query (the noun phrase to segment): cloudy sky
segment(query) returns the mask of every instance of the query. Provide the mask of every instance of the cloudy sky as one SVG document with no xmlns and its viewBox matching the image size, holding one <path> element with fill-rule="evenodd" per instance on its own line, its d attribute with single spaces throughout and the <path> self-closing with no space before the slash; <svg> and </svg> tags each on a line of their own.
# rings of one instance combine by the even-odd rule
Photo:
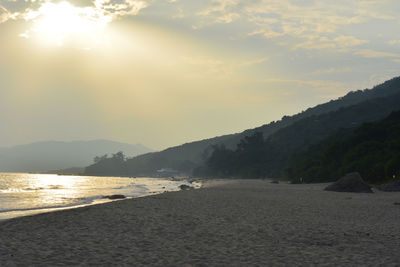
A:
<svg viewBox="0 0 400 267">
<path fill-rule="evenodd" d="M 155 149 L 161 149 L 186 142 L 244 130 L 258 126 L 343 95 L 352 90 L 368 88 L 400 74 L 400 0 L 201 0 L 79 0 L 57 1 L 29 0 L 0 0 L 0 147 L 43 140 L 83 140 L 103 138 L 132 143 L 142 143 Z"/>
</svg>

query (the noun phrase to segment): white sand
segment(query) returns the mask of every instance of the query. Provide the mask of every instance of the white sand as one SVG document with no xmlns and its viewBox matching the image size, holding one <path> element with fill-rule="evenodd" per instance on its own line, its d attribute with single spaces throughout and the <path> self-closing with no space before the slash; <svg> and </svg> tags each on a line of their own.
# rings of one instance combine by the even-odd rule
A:
<svg viewBox="0 0 400 267">
<path fill-rule="evenodd" d="M 250 265 L 273 266 L 313 265 L 342 266 L 400 266 L 400 204 L 400 193 L 389 193 L 379 192 L 372 194 L 338 193 L 322 191 L 325 185 L 301 185 L 271 184 L 267 181 L 225 181 L 209 183 L 204 189 L 168 193 L 160 195 L 105 204 L 8 220 L 0 223 L 0 265 L 104 265 L 199 266 L 246 266 Z"/>
</svg>

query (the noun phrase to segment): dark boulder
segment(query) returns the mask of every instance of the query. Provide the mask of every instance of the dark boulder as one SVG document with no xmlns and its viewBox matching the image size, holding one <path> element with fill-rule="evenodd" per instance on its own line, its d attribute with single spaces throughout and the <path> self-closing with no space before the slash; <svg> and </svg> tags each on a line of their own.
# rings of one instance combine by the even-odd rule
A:
<svg viewBox="0 0 400 267">
<path fill-rule="evenodd" d="M 377 186 L 378 189 L 382 191 L 391 192 L 400 192 L 400 180 L 398 180 L 393 182 L 385 184 L 384 184 Z"/>
<path fill-rule="evenodd" d="M 344 176 L 334 183 L 330 185 L 325 188 L 326 191 L 345 192 L 366 193 L 373 193 L 370 186 L 364 181 L 358 172 L 352 172 L 354 173 L 349 173 Z"/>
<path fill-rule="evenodd" d="M 273 184 L 279 184 L 279 181 L 274 180 L 270 182 Z"/>
<path fill-rule="evenodd" d="M 127 197 L 123 195 L 120 195 L 116 194 L 118 195 L 113 195 L 105 196 L 102 198 L 107 198 L 111 200 L 120 199 L 124 199 Z"/>
<path fill-rule="evenodd" d="M 178 187 L 182 190 L 187 190 L 194 189 L 194 187 L 183 184 Z"/>
</svg>

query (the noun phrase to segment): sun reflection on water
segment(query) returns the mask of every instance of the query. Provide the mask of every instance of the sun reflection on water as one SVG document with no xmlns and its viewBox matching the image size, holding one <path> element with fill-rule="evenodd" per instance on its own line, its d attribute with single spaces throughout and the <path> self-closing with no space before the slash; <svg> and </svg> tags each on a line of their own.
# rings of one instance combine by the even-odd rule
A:
<svg viewBox="0 0 400 267">
<path fill-rule="evenodd" d="M 61 176 L 49 174 L 38 174 L 30 177 L 28 190 L 36 191 L 39 196 L 36 201 L 42 204 L 49 205 L 56 205 L 63 204 L 68 199 L 76 198 L 78 194 L 78 184 L 82 182 L 81 179 L 85 179 L 85 177 L 67 176 Z"/>
</svg>

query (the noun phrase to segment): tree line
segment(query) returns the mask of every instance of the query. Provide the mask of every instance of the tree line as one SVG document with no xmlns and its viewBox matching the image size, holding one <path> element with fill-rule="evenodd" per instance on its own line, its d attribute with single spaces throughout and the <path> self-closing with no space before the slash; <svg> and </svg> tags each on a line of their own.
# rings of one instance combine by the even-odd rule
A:
<svg viewBox="0 0 400 267">
<path fill-rule="evenodd" d="M 195 169 L 194 174 L 198 176 L 234 178 L 262 178 L 267 177 L 286 178 L 294 182 L 327 182 L 336 180 L 346 173 L 356 171 L 360 173 L 366 181 L 373 183 L 380 183 L 392 179 L 400 178 L 400 111 L 391 113 L 386 119 L 372 123 L 367 123 L 355 128 L 345 128 L 339 129 L 321 141 L 304 149 L 296 151 L 289 156 L 284 156 L 276 145 L 269 139 L 264 139 L 262 133 L 258 132 L 241 140 L 236 149 L 229 149 L 222 145 L 216 145 L 204 165 Z M 270 176 L 271 169 L 281 170 L 279 176 Z"/>
</svg>

